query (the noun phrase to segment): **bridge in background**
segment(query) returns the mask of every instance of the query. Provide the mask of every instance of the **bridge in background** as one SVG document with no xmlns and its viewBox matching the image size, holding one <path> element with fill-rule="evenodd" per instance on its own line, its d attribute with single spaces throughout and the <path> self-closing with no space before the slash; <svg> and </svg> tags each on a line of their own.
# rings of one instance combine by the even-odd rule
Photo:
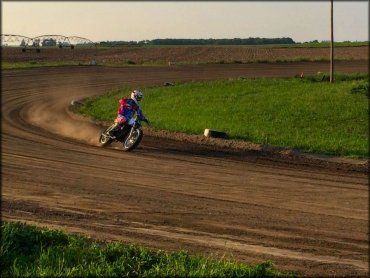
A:
<svg viewBox="0 0 370 278">
<path fill-rule="evenodd" d="M 24 51 L 28 48 L 34 48 L 40 52 L 40 47 L 58 47 L 60 48 L 65 47 L 69 47 L 73 49 L 76 46 L 87 46 L 89 47 L 96 46 L 96 43 L 86 38 L 81 37 L 77 36 L 69 36 L 69 37 L 61 35 L 43 35 L 32 38 L 25 36 L 21 35 L 7 34 L 1 34 L 1 46 L 4 47 L 10 46 L 15 47 L 22 47 L 22 51 Z"/>
</svg>

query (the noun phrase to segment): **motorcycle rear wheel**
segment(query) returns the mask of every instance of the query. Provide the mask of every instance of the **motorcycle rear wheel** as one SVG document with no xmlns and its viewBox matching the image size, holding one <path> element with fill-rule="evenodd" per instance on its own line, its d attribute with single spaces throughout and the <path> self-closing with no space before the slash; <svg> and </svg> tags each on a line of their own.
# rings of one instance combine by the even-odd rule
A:
<svg viewBox="0 0 370 278">
<path fill-rule="evenodd" d="M 135 129 L 132 133 L 123 143 L 123 150 L 127 152 L 132 150 L 136 148 L 139 144 L 141 141 L 143 137 L 143 131 L 140 129 Z"/>
</svg>

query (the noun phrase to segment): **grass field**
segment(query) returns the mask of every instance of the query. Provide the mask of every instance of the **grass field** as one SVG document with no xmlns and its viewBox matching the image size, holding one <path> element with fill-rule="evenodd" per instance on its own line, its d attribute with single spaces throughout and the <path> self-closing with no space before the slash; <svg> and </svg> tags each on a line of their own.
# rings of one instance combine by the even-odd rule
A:
<svg viewBox="0 0 370 278">
<path fill-rule="evenodd" d="M 368 106 L 369 88 L 368 75 L 336 76 L 336 83 L 332 84 L 328 82 L 328 76 L 321 75 L 302 79 L 251 79 L 185 83 L 174 86 L 150 88 L 143 88 L 146 96 L 142 102 L 143 111 L 151 121 L 153 128 L 192 134 L 202 134 L 205 128 L 220 130 L 226 132 L 229 138 L 276 146 L 300 149 L 309 152 L 330 154 L 353 157 L 367 158 L 369 154 L 368 148 L 369 144 L 368 132 L 369 128 Z M 78 112 L 96 119 L 105 120 L 114 120 L 119 98 L 127 95 L 132 88 L 122 88 L 111 92 L 106 95 L 87 100 Z"/>
<path fill-rule="evenodd" d="M 3 70 L 16 69 L 34 68 L 43 67 L 48 67 L 67 66 L 71 66 L 78 65 L 78 62 L 68 61 L 59 62 L 53 61 L 48 62 L 36 61 L 29 61 L 25 62 L 15 62 L 17 63 L 3 62 L 1 63 L 1 67 Z"/>
<path fill-rule="evenodd" d="M 12 63 L 6 62 L 2 62 L 1 65 L 2 70 L 23 69 L 31 68 L 50 67 L 76 66 L 103 66 L 107 67 L 134 66 L 137 64 L 129 59 L 124 61 L 112 62 L 113 61 L 106 62 L 103 64 L 96 64 L 92 61 L 88 62 L 66 61 L 45 61 L 47 62 L 40 61 L 18 62 Z M 147 66 L 159 66 L 160 64 L 150 63 L 144 65 Z"/>
<path fill-rule="evenodd" d="M 273 277 L 282 276 L 282 274 L 273 269 L 272 263 L 268 261 L 252 266 L 228 260 L 218 260 L 206 257 L 190 255 L 185 251 L 174 252 L 152 251 L 139 246 L 129 245 L 118 242 L 107 243 L 94 241 L 77 235 L 68 235 L 58 230 L 42 229 L 21 223 L 3 222 L 1 228 L 1 236 L 2 236 L 0 253 L 1 259 L 0 263 L 1 277 L 38 277 L 42 276 L 51 277 L 77 277 L 88 276 L 111 277 Z"/>
</svg>

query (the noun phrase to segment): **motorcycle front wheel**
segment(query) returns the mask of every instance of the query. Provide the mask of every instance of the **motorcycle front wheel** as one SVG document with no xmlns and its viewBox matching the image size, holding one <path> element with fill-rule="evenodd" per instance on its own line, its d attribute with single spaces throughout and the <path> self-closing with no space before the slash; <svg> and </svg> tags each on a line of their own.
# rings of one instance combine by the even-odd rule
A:
<svg viewBox="0 0 370 278">
<path fill-rule="evenodd" d="M 105 132 L 101 134 L 99 140 L 100 145 L 103 146 L 109 145 L 112 141 L 112 139 L 108 136 L 105 134 Z"/>
<path fill-rule="evenodd" d="M 126 138 L 126 139 L 123 143 L 123 150 L 128 152 L 129 151 L 130 151 L 137 147 L 141 141 L 143 137 L 143 131 L 140 129 L 134 129 L 130 136 Z"/>
</svg>

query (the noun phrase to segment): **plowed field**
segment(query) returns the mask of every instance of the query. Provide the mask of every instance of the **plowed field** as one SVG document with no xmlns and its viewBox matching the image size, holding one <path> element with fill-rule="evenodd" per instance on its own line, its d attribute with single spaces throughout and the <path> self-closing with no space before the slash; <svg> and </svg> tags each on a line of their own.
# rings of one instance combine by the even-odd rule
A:
<svg viewBox="0 0 370 278">
<path fill-rule="evenodd" d="M 2 48 L 3 55 L 2 60 L 6 62 L 43 61 L 73 61 L 83 63 L 89 62 L 93 60 L 99 64 L 104 63 L 124 63 L 129 62 L 137 64 L 150 63 L 156 64 L 181 63 L 247 63 L 260 61 L 265 62 L 288 61 L 317 61 L 330 59 L 330 48 L 286 48 L 242 47 L 209 47 L 203 46 L 195 47 L 187 47 L 133 48 L 91 48 L 85 49 L 77 48 L 73 49 L 67 48 L 60 49 L 56 48 L 42 48 L 39 53 L 31 49 L 23 53 L 20 48 Z M 358 47 L 339 47 L 335 48 L 335 60 L 369 60 L 369 46 L 360 46 Z"/>
</svg>

